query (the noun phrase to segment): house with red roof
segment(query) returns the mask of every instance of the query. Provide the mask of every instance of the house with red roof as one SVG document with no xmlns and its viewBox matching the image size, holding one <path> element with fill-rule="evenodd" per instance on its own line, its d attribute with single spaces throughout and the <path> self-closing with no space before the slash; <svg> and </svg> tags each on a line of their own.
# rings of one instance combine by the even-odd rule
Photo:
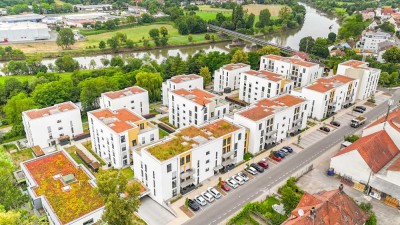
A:
<svg viewBox="0 0 400 225">
<path fill-rule="evenodd" d="M 203 77 L 195 74 L 189 74 L 187 75 L 178 75 L 174 76 L 162 83 L 162 97 L 163 105 L 168 106 L 169 102 L 169 93 L 172 91 L 179 89 L 185 89 L 189 90 L 196 89 L 203 89 Z"/>
<path fill-rule="evenodd" d="M 108 108 L 112 110 L 116 110 L 126 108 L 131 110 L 138 114 L 143 115 L 149 114 L 149 102 L 148 91 L 138 86 L 132 86 L 122 90 L 106 92 L 101 94 L 100 103 L 100 107 L 103 109 Z"/>
<path fill-rule="evenodd" d="M 272 144 L 279 142 L 302 129 L 306 128 L 307 122 L 307 116 L 311 107 L 308 100 L 288 94 L 286 94 L 271 99 L 265 98 L 258 101 L 254 104 L 234 114 L 234 122 L 243 126 L 249 130 L 249 136 L 248 151 L 253 154 L 255 154 Z"/>
<path fill-rule="evenodd" d="M 362 137 L 349 146 L 338 152 L 331 160 L 330 166 L 334 169 L 335 173 L 351 181 L 360 189 L 367 192 L 370 196 L 383 201 L 389 205 L 396 207 L 399 206 L 400 196 L 400 109 L 390 113 L 386 119 L 386 116 L 369 125 L 362 133 Z"/>
<path fill-rule="evenodd" d="M 52 146 L 58 143 L 60 138 L 72 138 L 76 135 L 83 133 L 82 121 L 79 107 L 71 102 L 63 102 L 49 107 L 38 109 L 33 109 L 22 112 L 23 123 L 29 147 L 38 146 L 44 148 Z"/>
</svg>

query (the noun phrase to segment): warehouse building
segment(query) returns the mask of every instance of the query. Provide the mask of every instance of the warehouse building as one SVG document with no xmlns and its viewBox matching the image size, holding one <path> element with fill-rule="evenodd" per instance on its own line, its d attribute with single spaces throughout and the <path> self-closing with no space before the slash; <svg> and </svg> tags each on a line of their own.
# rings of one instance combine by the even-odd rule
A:
<svg viewBox="0 0 400 225">
<path fill-rule="evenodd" d="M 17 23 L 13 24 L 5 23 L 0 23 L 0 42 L 10 42 L 29 41 L 42 40 L 46 40 L 50 39 L 50 35 L 48 26 L 46 24 L 38 23 L 26 22 L 21 23 Z"/>
<path fill-rule="evenodd" d="M 4 16 L 0 17 L 0 23 L 13 23 L 30 22 L 42 22 L 43 18 L 45 18 L 45 16 L 37 14 L 33 14 L 34 13 L 30 14 L 14 15 L 7 16 Z"/>
</svg>

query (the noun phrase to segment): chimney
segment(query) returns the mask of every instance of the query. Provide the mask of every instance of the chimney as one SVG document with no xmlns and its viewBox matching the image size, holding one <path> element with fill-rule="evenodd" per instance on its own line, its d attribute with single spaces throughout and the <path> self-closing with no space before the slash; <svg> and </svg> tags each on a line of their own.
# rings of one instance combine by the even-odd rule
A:
<svg viewBox="0 0 400 225">
<path fill-rule="evenodd" d="M 341 193 L 345 192 L 343 191 L 344 187 L 343 184 L 340 184 L 339 189 L 340 193 Z"/>
<path fill-rule="evenodd" d="M 312 207 L 310 211 L 310 217 L 313 219 L 315 219 L 316 215 L 316 212 L 315 207 Z"/>
</svg>

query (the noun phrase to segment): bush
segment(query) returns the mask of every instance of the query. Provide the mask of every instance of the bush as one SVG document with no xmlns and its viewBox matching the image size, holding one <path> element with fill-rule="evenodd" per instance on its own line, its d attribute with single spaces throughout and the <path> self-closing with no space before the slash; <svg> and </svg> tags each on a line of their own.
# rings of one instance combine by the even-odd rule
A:
<svg viewBox="0 0 400 225">
<path fill-rule="evenodd" d="M 351 136 L 346 136 L 345 139 L 345 141 L 351 142 L 352 143 L 358 140 L 360 137 L 356 135 L 349 135 Z"/>
<path fill-rule="evenodd" d="M 253 159 L 253 155 L 252 154 L 247 152 L 247 153 L 244 154 L 244 160 L 247 161 L 251 159 L 252 157 Z"/>
<path fill-rule="evenodd" d="M 375 214 L 373 213 L 371 214 L 370 215 L 365 224 L 366 225 L 377 225 L 377 218 Z"/>
</svg>

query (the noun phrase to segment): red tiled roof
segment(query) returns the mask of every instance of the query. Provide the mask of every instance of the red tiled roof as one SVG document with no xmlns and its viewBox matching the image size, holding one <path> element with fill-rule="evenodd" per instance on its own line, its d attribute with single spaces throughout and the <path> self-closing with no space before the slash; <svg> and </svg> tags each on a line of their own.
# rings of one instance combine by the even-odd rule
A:
<svg viewBox="0 0 400 225">
<path fill-rule="evenodd" d="M 90 113 L 100 120 L 105 124 L 116 132 L 119 133 L 130 129 L 134 127 L 135 126 L 130 123 L 134 123 L 139 121 L 144 120 L 144 118 L 138 115 L 133 112 L 126 109 L 121 109 L 113 111 L 109 109 L 103 109 L 99 110 L 90 112 Z"/>
<path fill-rule="evenodd" d="M 387 164 L 398 154 L 399 154 L 399 150 L 395 144 L 386 131 L 382 130 L 372 134 L 362 137 L 349 146 L 337 153 L 334 157 L 342 155 L 352 151 L 357 151 L 374 173 L 378 172 Z"/>
<path fill-rule="evenodd" d="M 179 95 L 188 99 L 189 100 L 201 105 L 210 103 L 211 101 L 210 99 L 215 97 L 214 95 L 204 90 L 199 89 L 195 88 L 197 89 L 190 90 L 182 89 L 178 89 L 171 92 L 178 95 Z"/>
<path fill-rule="evenodd" d="M 71 102 L 66 102 L 58 104 L 57 104 L 53 106 L 45 108 L 39 109 L 34 109 L 27 111 L 24 112 L 29 118 L 34 119 L 35 119 L 51 115 L 64 112 L 71 110 L 78 109 L 78 107 L 74 104 Z"/>
<path fill-rule="evenodd" d="M 355 79 L 348 77 L 346 77 L 342 75 L 338 75 L 327 78 L 320 78 L 316 80 L 314 84 L 310 85 L 305 88 L 310 89 L 319 92 L 324 93 L 334 88 L 335 88 L 335 84 L 344 84 L 352 81 Z"/>
<path fill-rule="evenodd" d="M 145 92 L 146 90 L 142 88 L 137 86 L 132 86 L 134 87 L 129 87 L 122 90 L 111 92 L 107 92 L 103 94 L 112 99 L 115 99 L 127 96 L 136 94 Z"/>
<path fill-rule="evenodd" d="M 259 77 L 276 82 L 278 82 L 285 79 L 283 76 L 276 73 L 271 72 L 262 70 L 259 71 L 251 70 L 249 71 L 243 72 L 248 75 Z"/>
<path fill-rule="evenodd" d="M 366 63 L 361 61 L 355 60 L 351 60 L 341 63 L 341 65 L 352 67 L 354 68 L 362 66 L 366 64 Z"/>
<path fill-rule="evenodd" d="M 296 209 L 292 210 L 291 216 L 281 225 L 361 225 L 365 223 L 368 218 L 368 215 L 360 209 L 358 205 L 346 194 L 338 190 L 325 191 L 312 195 L 305 192 Z M 315 209 L 315 217 L 311 219 L 310 213 L 313 206 Z M 304 215 L 300 216 L 298 211 L 303 211 Z"/>
<path fill-rule="evenodd" d="M 228 64 L 223 66 L 223 69 L 228 70 L 234 70 L 246 67 L 250 67 L 249 65 L 242 63 L 239 63 L 235 64 Z"/>
<path fill-rule="evenodd" d="M 387 15 L 393 14 L 395 12 L 393 8 L 383 8 L 382 10 L 382 14 Z"/>
<path fill-rule="evenodd" d="M 390 113 L 389 114 L 387 120 L 387 122 L 388 124 L 399 132 L 400 132 L 400 109 L 398 109 Z M 380 124 L 384 122 L 386 117 L 384 117 L 386 116 L 382 117 L 368 126 L 368 128 Z"/>
<path fill-rule="evenodd" d="M 170 81 L 174 83 L 178 83 L 185 82 L 191 80 L 199 79 L 203 77 L 200 76 L 195 74 L 191 74 L 187 75 L 179 75 L 171 77 Z"/>
<path fill-rule="evenodd" d="M 266 55 L 262 57 L 264 57 L 275 60 L 285 61 L 294 64 L 305 67 L 311 67 L 317 65 L 316 63 L 309 62 L 299 59 L 291 57 L 285 57 L 274 55 Z"/>
<path fill-rule="evenodd" d="M 388 168 L 387 170 L 392 171 L 399 171 L 400 173 L 400 158 L 399 158 L 393 162 Z"/>
<path fill-rule="evenodd" d="M 293 53 L 295 54 L 294 55 L 298 56 L 299 57 L 303 60 L 309 60 L 310 58 L 310 56 L 306 53 L 301 51 L 297 51 Z"/>
</svg>

